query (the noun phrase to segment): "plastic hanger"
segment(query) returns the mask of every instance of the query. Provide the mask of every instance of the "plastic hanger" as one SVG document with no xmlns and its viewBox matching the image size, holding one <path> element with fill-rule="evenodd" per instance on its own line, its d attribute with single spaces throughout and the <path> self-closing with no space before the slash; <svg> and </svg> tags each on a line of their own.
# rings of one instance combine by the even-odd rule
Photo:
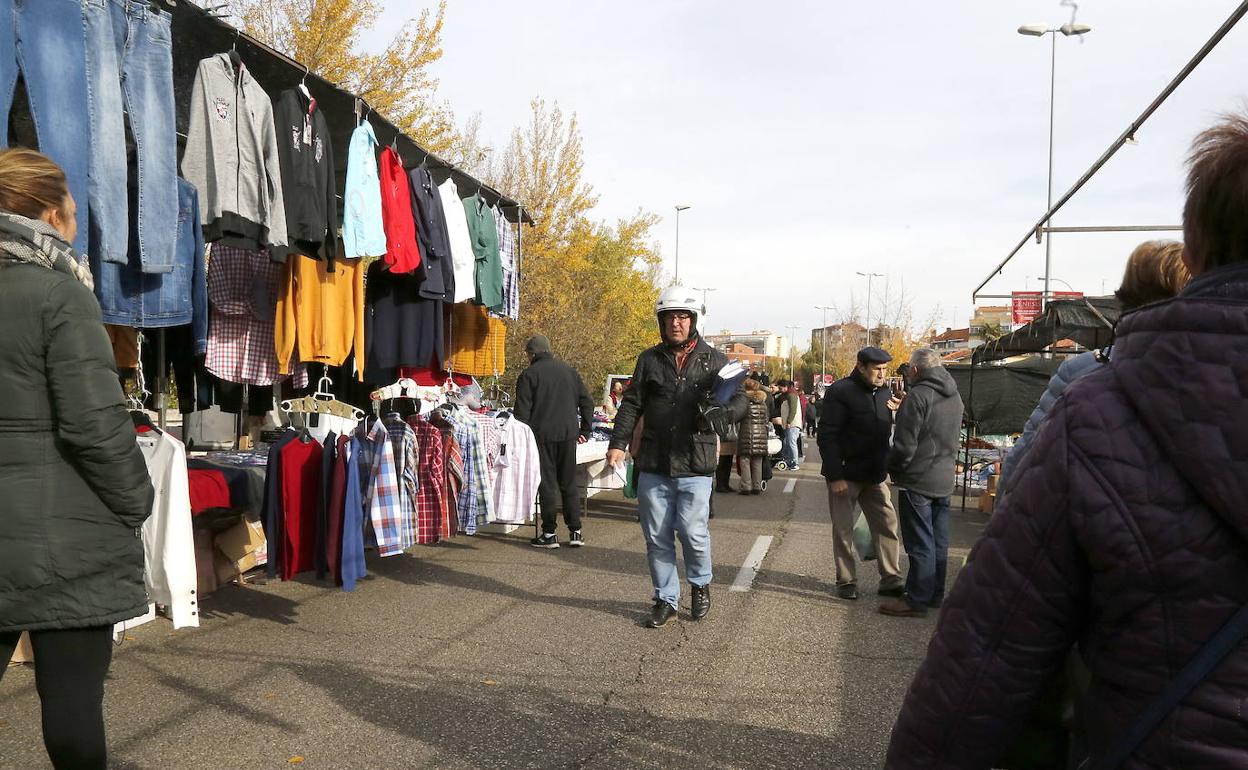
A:
<svg viewBox="0 0 1248 770">
<path fill-rule="evenodd" d="M 229 58 L 236 73 L 241 72 L 243 65 L 241 57 L 237 50 L 237 44 L 241 36 L 241 30 L 236 29 L 234 41 L 232 43 L 229 53 Z"/>
<path fill-rule="evenodd" d="M 311 100 L 312 98 L 309 90 L 306 84 L 306 80 L 310 72 L 309 66 L 305 64 L 305 73 L 298 86 L 299 89 L 307 99 Z"/>
</svg>

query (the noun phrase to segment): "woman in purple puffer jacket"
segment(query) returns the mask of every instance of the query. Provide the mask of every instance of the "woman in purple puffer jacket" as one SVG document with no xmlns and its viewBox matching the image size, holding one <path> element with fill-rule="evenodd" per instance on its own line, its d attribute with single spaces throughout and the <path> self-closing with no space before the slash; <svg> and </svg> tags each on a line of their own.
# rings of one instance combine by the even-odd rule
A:
<svg viewBox="0 0 1248 770">
<path fill-rule="evenodd" d="M 1197 138 L 1191 158 L 1184 218 L 1185 260 L 1193 278 L 1181 295 L 1125 315 L 1118 327 L 1112 362 L 1075 382 L 1058 401 L 1007 485 L 997 511 L 946 601 L 925 661 L 915 676 L 892 735 L 886 767 L 895 769 L 990 768 L 1009 749 L 1073 647 L 1090 671 L 1091 683 L 1075 714 L 1091 756 L 1099 757 L 1237 610 L 1248 602 L 1248 117 L 1230 117 Z M 1248 768 L 1248 642 L 1232 651 L 1167 717 L 1122 768 Z"/>
</svg>

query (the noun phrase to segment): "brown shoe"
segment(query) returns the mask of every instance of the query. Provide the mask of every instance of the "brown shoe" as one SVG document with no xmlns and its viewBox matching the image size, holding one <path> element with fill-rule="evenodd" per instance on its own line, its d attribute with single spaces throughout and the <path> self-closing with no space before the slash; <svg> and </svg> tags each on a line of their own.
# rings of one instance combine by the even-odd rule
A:
<svg viewBox="0 0 1248 770">
<path fill-rule="evenodd" d="M 916 609 L 911 606 L 909 602 L 901 598 L 890 598 L 880 603 L 879 612 L 886 615 L 897 617 L 922 618 L 927 614 L 925 609 Z"/>
</svg>

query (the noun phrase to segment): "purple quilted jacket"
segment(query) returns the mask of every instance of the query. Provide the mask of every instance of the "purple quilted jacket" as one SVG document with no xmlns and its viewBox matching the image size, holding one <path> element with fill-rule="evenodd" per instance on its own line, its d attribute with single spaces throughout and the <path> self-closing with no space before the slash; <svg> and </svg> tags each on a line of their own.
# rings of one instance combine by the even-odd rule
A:
<svg viewBox="0 0 1248 770">
<path fill-rule="evenodd" d="M 1215 270 L 1193 280 L 1181 296 L 1128 315 L 1120 322 L 1112 363 L 1074 383 L 1056 405 L 1005 489 L 999 508 L 946 601 L 926 659 L 914 678 L 893 732 L 886 768 L 989 768 L 1013 742 L 1046 683 L 1058 676 L 1069 649 L 1076 643 L 1093 679 L 1081 712 L 1091 751 L 1096 754 L 1109 744 L 1248 598 L 1248 265 Z M 1243 643 L 1197 687 L 1123 767 L 1130 768 L 1248 768 L 1248 643 Z"/>
</svg>

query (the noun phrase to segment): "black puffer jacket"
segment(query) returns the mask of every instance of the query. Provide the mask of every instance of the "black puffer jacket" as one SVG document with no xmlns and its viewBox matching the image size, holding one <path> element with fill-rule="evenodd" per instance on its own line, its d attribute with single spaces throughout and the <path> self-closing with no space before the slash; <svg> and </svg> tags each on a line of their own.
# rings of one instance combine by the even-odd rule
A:
<svg viewBox="0 0 1248 770">
<path fill-rule="evenodd" d="M 741 456 L 768 456 L 768 442 L 772 434 L 766 397 L 766 393 L 760 390 L 744 392 L 747 399 L 747 409 L 746 414 L 739 424 L 738 431 L 737 454 Z"/>
<path fill-rule="evenodd" d="M 688 354 L 683 369 L 678 373 L 674 354 L 664 343 L 648 349 L 638 357 L 631 387 L 626 390 L 617 413 L 610 449 L 628 449 L 636 422 L 644 417 L 637 466 L 640 471 L 667 475 L 675 478 L 713 475 L 717 464 L 717 436 L 703 425 L 699 406 L 713 386 L 718 372 L 727 362 L 726 356 L 699 339 L 694 349 Z M 729 420 L 739 422 L 745 411 L 745 396 L 739 391 L 726 405 Z"/>
<path fill-rule="evenodd" d="M 817 441 L 822 459 L 822 475 L 829 481 L 843 480 L 868 484 L 879 484 L 886 478 L 893 413 L 886 407 L 892 391 L 887 387 L 873 388 L 855 370 L 851 375 L 835 382 L 825 393 L 818 428 Z"/>
<path fill-rule="evenodd" d="M 139 529 L 151 510 L 153 489 L 125 407 L 98 303 L 91 291 L 70 276 L 35 264 L 0 264 L 0 452 L 0 631 L 78 628 L 110 624 L 146 613 L 143 548 Z"/>
</svg>

